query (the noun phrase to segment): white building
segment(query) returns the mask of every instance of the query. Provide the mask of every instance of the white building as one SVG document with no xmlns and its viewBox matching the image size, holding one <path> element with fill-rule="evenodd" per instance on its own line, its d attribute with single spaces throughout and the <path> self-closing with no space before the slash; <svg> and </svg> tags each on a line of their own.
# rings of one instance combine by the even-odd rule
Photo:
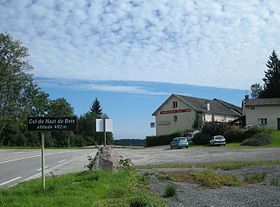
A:
<svg viewBox="0 0 280 207">
<path fill-rule="evenodd" d="M 214 121 L 219 122 L 229 122 L 241 117 L 242 113 L 241 108 L 232 104 L 226 102 L 218 99 L 211 100 L 173 94 L 160 105 L 152 115 L 155 116 L 156 135 L 158 136 L 162 135 L 169 134 L 179 131 L 192 129 L 194 124 L 195 120 L 200 119 L 202 123 L 205 122 L 210 122 Z"/>
<path fill-rule="evenodd" d="M 243 104 L 243 114 L 245 115 L 246 119 L 246 125 L 255 125 L 257 124 L 267 128 L 275 129 L 280 130 L 280 98 L 265 98 L 263 99 L 244 99 Z"/>
</svg>

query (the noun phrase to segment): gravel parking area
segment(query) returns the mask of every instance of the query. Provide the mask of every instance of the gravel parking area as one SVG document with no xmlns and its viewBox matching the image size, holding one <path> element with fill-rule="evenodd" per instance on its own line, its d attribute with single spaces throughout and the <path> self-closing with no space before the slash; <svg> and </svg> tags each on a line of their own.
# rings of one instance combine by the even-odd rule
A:
<svg viewBox="0 0 280 207">
<path fill-rule="evenodd" d="M 161 146 L 159 147 L 154 147 L 138 149 L 132 149 L 126 148 L 120 149 L 116 149 L 120 155 L 125 157 L 130 158 L 135 165 L 142 165 L 165 164 L 184 164 L 205 163 L 209 162 L 230 161 L 243 161 L 266 160 L 280 160 L 280 148 L 253 148 L 247 149 L 220 147 L 195 148 L 183 149 L 175 149 L 171 150 L 169 146 Z"/>
</svg>

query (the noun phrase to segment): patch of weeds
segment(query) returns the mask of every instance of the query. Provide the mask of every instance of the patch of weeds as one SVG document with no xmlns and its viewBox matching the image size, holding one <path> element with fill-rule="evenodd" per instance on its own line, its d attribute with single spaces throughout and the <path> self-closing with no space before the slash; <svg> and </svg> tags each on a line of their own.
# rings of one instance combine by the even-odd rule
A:
<svg viewBox="0 0 280 207">
<path fill-rule="evenodd" d="M 172 180 L 170 176 L 165 173 L 158 173 L 156 176 L 158 180 L 162 181 L 163 180 Z"/>
<path fill-rule="evenodd" d="M 229 175 L 219 175 L 219 174 L 208 171 L 203 171 L 205 172 L 175 172 L 165 173 L 172 178 L 171 179 L 171 180 L 181 182 L 195 183 L 199 184 L 204 187 L 211 188 L 215 188 L 223 186 L 237 186 L 241 185 L 241 183 L 235 176 Z"/>
<path fill-rule="evenodd" d="M 244 182 L 247 184 L 251 184 L 263 182 L 265 178 L 266 174 L 264 173 L 255 173 L 257 174 L 247 175 L 244 177 Z"/>
<path fill-rule="evenodd" d="M 270 180 L 270 184 L 274 186 L 279 186 L 279 179 L 277 178 L 273 178 Z"/>
<path fill-rule="evenodd" d="M 131 200 L 130 207 L 144 207 L 148 206 L 148 202 L 145 198 L 139 197 L 137 197 L 137 198 L 132 201 Z"/>
<path fill-rule="evenodd" d="M 134 168 L 139 169 L 144 169 L 163 168 L 203 168 L 216 169 L 220 169 L 228 171 L 231 170 L 240 169 L 247 166 L 257 165 L 258 166 L 267 166 L 280 165 L 280 160 L 261 160 L 259 161 L 237 161 L 221 162 L 217 162 L 202 164 L 192 164 L 194 165 L 186 164 L 170 164 L 158 165 L 138 166 Z"/>
<path fill-rule="evenodd" d="M 173 197 L 176 193 L 176 186 L 173 184 L 169 184 L 165 186 L 164 198 L 165 197 Z"/>
</svg>

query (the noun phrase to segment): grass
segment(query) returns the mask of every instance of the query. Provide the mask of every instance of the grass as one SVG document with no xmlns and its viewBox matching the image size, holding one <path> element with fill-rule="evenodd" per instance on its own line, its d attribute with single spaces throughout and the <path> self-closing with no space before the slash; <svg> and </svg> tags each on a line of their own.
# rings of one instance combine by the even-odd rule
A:
<svg viewBox="0 0 280 207">
<path fill-rule="evenodd" d="M 269 147 L 280 147 L 280 131 L 273 131 L 271 135 L 272 135 L 272 144 L 266 146 Z"/>
<path fill-rule="evenodd" d="M 249 175 L 245 176 L 244 181 L 246 184 L 251 184 L 258 183 L 264 181 L 266 174 L 264 173 L 255 173 L 257 174 Z"/>
<path fill-rule="evenodd" d="M 165 190 L 164 197 L 173 197 L 176 193 L 176 186 L 173 184 L 167 184 L 169 185 L 165 186 Z"/>
<path fill-rule="evenodd" d="M 203 171 L 205 172 L 171 172 L 159 173 L 165 175 L 171 178 L 172 181 L 179 182 L 197 183 L 204 187 L 211 188 L 215 188 L 223 186 L 238 186 L 242 184 L 242 182 L 240 181 L 235 177 L 231 175 L 221 175 L 213 172 L 207 171 Z"/>
<path fill-rule="evenodd" d="M 217 162 L 202 164 L 170 164 L 154 165 L 138 166 L 134 168 L 140 169 L 144 169 L 163 168 L 207 168 L 216 170 L 217 169 L 228 170 L 232 170 L 239 169 L 243 167 L 255 165 L 263 166 L 267 166 L 280 165 L 280 160 L 263 160 L 259 161 L 243 161 L 223 162 Z"/>
<path fill-rule="evenodd" d="M 115 173 L 103 171 L 76 173 L 69 174 L 52 178 L 47 178 L 46 183 L 46 190 L 42 192 L 40 180 L 34 180 L 22 183 L 12 188 L 0 190 L 0 207 L 8 207 L 12 206 L 16 207 L 49 206 L 70 206 L 77 207 L 81 206 L 108 207 L 113 207 L 148 206 L 155 206 L 162 207 L 166 206 L 162 199 L 148 190 L 146 178 L 130 169 L 123 169 Z"/>
<path fill-rule="evenodd" d="M 273 178 L 271 179 L 270 180 L 270 184 L 274 186 L 279 186 L 279 179 L 277 178 Z"/>
</svg>

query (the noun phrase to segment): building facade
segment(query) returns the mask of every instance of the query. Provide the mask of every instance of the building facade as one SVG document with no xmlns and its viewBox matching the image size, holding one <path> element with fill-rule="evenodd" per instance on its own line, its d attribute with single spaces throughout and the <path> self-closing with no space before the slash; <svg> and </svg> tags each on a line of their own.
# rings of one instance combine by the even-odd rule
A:
<svg viewBox="0 0 280 207">
<path fill-rule="evenodd" d="M 241 108 L 232 104 L 223 101 L 218 99 L 211 100 L 192 97 L 172 94 L 164 103 L 160 105 L 152 115 L 155 116 L 155 120 L 156 134 L 157 136 L 169 134 L 179 131 L 193 129 L 195 123 L 198 119 L 202 122 L 229 122 L 241 117 L 242 113 Z"/>
<path fill-rule="evenodd" d="M 263 99 L 244 99 L 243 104 L 243 113 L 245 116 L 246 121 L 246 125 L 255 125 L 257 124 L 263 127 L 279 130 L 280 130 L 280 98 L 265 98 Z"/>
</svg>

